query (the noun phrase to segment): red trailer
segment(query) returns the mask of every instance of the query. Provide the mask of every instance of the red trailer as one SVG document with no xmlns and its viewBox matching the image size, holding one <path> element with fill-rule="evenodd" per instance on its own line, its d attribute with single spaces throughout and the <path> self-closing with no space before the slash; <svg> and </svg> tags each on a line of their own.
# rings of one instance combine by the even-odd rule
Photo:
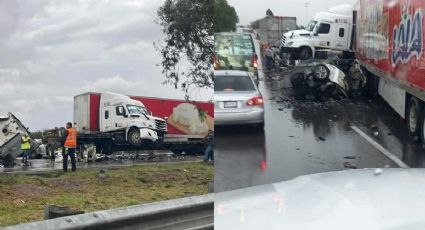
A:
<svg viewBox="0 0 425 230">
<path fill-rule="evenodd" d="M 424 46 L 425 26 L 424 21 L 425 1 L 421 0 L 359 0 L 356 4 L 353 16 L 355 23 L 354 51 L 359 62 L 368 72 L 368 82 L 371 90 L 379 93 L 401 117 L 406 119 L 409 133 L 414 139 L 425 143 L 425 114 L 424 110 L 425 94 L 425 59 Z"/>
<path fill-rule="evenodd" d="M 129 96 L 133 99 L 142 102 L 146 107 L 154 116 L 162 118 L 167 121 L 167 133 L 164 138 L 164 146 L 178 154 L 183 152 L 183 151 L 189 154 L 201 154 L 204 146 L 204 138 L 207 134 L 208 130 L 214 130 L 214 106 L 212 102 L 190 101 L 171 99 L 158 98 L 138 96 Z M 199 120 L 204 122 L 204 126 L 192 129 L 190 123 L 182 124 L 176 118 L 179 114 L 175 115 L 181 111 L 189 113 L 192 108 L 196 109 L 194 114 L 199 116 Z"/>
</svg>

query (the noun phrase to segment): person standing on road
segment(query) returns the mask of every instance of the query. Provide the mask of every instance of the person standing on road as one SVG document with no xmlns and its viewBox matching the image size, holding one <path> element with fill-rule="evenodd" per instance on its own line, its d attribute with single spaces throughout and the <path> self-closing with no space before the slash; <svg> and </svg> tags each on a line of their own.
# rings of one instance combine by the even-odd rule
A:
<svg viewBox="0 0 425 230">
<path fill-rule="evenodd" d="M 63 169 L 65 173 L 67 171 L 68 157 L 69 156 L 71 160 L 72 168 L 72 172 L 76 171 L 76 160 L 75 151 L 77 144 L 77 130 L 73 128 L 72 127 L 72 123 L 68 122 L 66 126 L 67 130 L 65 133 L 67 135 L 63 135 L 66 137 L 62 154 L 63 154 Z"/>
<path fill-rule="evenodd" d="M 213 163 L 214 161 L 214 132 L 211 130 L 209 130 L 207 135 L 205 138 L 206 147 L 205 151 L 204 162 L 208 162 L 210 159 Z"/>
<path fill-rule="evenodd" d="M 273 58 L 274 52 L 272 48 L 273 47 L 268 47 L 266 51 L 266 67 L 269 72 L 272 69 L 273 65 Z"/>
<path fill-rule="evenodd" d="M 22 161 L 24 164 L 24 166 L 29 166 L 28 158 L 30 154 L 30 147 L 31 149 L 30 140 L 31 140 L 29 136 L 25 134 L 23 134 L 21 138 L 21 149 L 23 153 L 22 157 Z"/>
</svg>

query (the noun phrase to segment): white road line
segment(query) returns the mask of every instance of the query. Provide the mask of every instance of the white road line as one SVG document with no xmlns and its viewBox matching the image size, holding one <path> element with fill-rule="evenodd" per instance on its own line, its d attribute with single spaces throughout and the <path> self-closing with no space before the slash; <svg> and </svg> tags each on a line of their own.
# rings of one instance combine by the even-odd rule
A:
<svg viewBox="0 0 425 230">
<path fill-rule="evenodd" d="M 365 139 L 377 149 L 386 156 L 399 166 L 399 167 L 404 168 L 410 168 L 409 166 L 402 161 L 396 156 L 390 152 L 377 142 L 357 127 L 355 126 L 351 126 L 352 129 Z"/>
</svg>

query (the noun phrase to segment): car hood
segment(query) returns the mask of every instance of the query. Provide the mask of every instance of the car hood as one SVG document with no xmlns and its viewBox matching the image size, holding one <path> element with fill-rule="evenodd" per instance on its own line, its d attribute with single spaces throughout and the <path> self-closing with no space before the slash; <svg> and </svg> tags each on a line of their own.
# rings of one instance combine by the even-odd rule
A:
<svg viewBox="0 0 425 230">
<path fill-rule="evenodd" d="M 296 229 L 311 230 L 325 229 L 330 230 L 351 229 L 374 230 L 378 229 L 387 230 L 423 229 L 425 225 L 425 169 L 362 169 L 316 174 L 303 176 L 287 181 L 215 194 L 215 229 L 282 229 L 289 230 Z"/>
</svg>

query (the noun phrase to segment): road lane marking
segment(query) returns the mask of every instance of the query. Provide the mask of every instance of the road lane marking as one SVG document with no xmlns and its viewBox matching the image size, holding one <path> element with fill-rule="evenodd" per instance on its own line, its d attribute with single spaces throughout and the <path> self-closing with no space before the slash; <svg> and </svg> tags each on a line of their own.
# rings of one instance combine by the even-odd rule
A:
<svg viewBox="0 0 425 230">
<path fill-rule="evenodd" d="M 372 145 L 382 153 L 390 159 L 400 167 L 403 168 L 411 168 L 396 156 L 386 149 L 381 145 L 365 133 L 356 126 L 351 126 L 352 129 L 365 139 Z"/>
</svg>

